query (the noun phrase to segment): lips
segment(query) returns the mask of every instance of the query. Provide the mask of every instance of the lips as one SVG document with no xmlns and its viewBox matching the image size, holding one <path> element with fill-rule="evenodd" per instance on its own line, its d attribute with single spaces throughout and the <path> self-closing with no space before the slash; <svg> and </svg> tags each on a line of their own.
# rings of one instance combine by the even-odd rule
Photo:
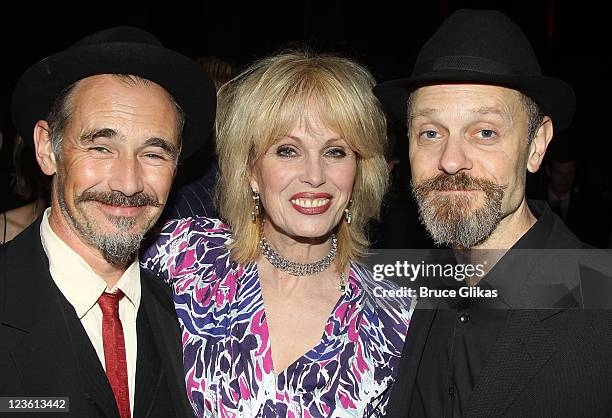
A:
<svg viewBox="0 0 612 418">
<path fill-rule="evenodd" d="M 327 193 L 308 193 L 305 192 L 301 193 L 297 193 L 290 198 L 290 201 L 295 210 L 303 214 L 310 215 L 315 215 L 324 213 L 330 208 L 332 199 L 333 196 Z"/>
<path fill-rule="evenodd" d="M 97 202 L 104 211 L 111 214 L 115 216 L 130 217 L 134 217 L 138 215 L 143 212 L 146 208 L 146 206 L 119 206 L 106 204 L 101 202 Z"/>
</svg>

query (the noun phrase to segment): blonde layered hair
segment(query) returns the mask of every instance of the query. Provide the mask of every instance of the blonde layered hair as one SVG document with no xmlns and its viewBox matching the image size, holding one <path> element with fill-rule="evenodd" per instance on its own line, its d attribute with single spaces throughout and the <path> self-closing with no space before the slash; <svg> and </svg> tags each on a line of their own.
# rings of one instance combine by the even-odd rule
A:
<svg viewBox="0 0 612 418">
<path fill-rule="evenodd" d="M 266 58 L 255 63 L 220 89 L 218 100 L 217 123 L 217 150 L 219 157 L 220 176 L 217 192 L 217 202 L 220 214 L 229 224 L 233 232 L 233 241 L 230 247 L 234 259 L 239 262 L 254 261 L 259 255 L 261 224 L 251 222 L 253 205 L 250 181 L 251 171 L 258 159 L 274 144 L 290 132 L 296 121 L 303 120 L 308 127 L 315 117 L 325 126 L 339 135 L 356 154 L 357 169 L 352 194 L 352 221 L 350 225 L 343 220 L 336 228 L 338 239 L 338 266 L 343 269 L 350 261 L 358 260 L 364 255 L 369 244 L 366 234 L 367 222 L 373 218 L 378 218 L 383 197 L 388 186 L 388 167 L 384 157 L 386 141 L 386 122 L 382 108 L 372 91 L 375 81 L 367 70 L 353 61 L 335 56 L 292 51 Z"/>
</svg>

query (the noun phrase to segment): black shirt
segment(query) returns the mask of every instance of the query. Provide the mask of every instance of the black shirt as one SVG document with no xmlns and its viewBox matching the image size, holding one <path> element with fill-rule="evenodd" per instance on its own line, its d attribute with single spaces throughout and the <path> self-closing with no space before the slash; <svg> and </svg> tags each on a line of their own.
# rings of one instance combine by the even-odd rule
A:
<svg viewBox="0 0 612 418">
<path fill-rule="evenodd" d="M 506 318 L 508 309 L 518 306 L 520 296 L 518 292 L 527 277 L 531 264 L 521 253 L 519 262 L 517 254 L 508 252 L 499 260 L 478 285 L 481 289 L 497 290 L 498 298 L 463 298 L 445 299 L 438 304 L 428 335 L 420 363 L 410 409 L 410 416 L 439 418 L 444 417 L 453 418 L 462 416 L 467 407 L 470 396 L 489 353 Z M 514 245 L 513 249 L 531 249 L 544 248 L 553 227 L 555 216 L 547 206 L 542 206 L 530 201 L 530 208 L 538 220 L 520 240 Z M 462 283 L 455 282 L 442 284 L 446 287 L 466 286 Z"/>
</svg>

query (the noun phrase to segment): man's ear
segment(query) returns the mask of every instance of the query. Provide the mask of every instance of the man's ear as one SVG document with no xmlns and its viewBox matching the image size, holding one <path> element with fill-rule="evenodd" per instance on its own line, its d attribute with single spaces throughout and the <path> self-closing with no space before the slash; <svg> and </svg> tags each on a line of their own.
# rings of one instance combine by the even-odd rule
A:
<svg viewBox="0 0 612 418">
<path fill-rule="evenodd" d="M 45 120 L 40 120 L 35 124 L 33 135 L 36 159 L 43 173 L 47 175 L 54 175 L 57 171 L 57 166 L 56 157 L 53 148 L 48 124 Z"/>
<path fill-rule="evenodd" d="M 540 167 L 546 151 L 553 137 L 553 127 L 552 120 L 546 115 L 535 136 L 529 146 L 527 164 L 527 168 L 529 172 L 534 173 L 538 171 Z"/>
</svg>

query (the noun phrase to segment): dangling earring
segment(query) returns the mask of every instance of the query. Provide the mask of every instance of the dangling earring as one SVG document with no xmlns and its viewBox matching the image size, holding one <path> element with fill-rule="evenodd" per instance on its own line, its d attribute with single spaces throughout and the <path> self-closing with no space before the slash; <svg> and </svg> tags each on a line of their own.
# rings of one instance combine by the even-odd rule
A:
<svg viewBox="0 0 612 418">
<path fill-rule="evenodd" d="M 354 200 L 350 199 L 347 206 L 344 211 L 344 218 L 346 222 L 346 223 L 350 225 L 352 221 L 352 215 L 351 208 L 353 201 Z"/>
<path fill-rule="evenodd" d="M 252 190 L 253 210 L 252 209 L 251 215 L 251 219 L 253 223 L 255 223 L 261 212 L 260 201 L 260 196 L 257 190 L 253 189 Z"/>
</svg>

